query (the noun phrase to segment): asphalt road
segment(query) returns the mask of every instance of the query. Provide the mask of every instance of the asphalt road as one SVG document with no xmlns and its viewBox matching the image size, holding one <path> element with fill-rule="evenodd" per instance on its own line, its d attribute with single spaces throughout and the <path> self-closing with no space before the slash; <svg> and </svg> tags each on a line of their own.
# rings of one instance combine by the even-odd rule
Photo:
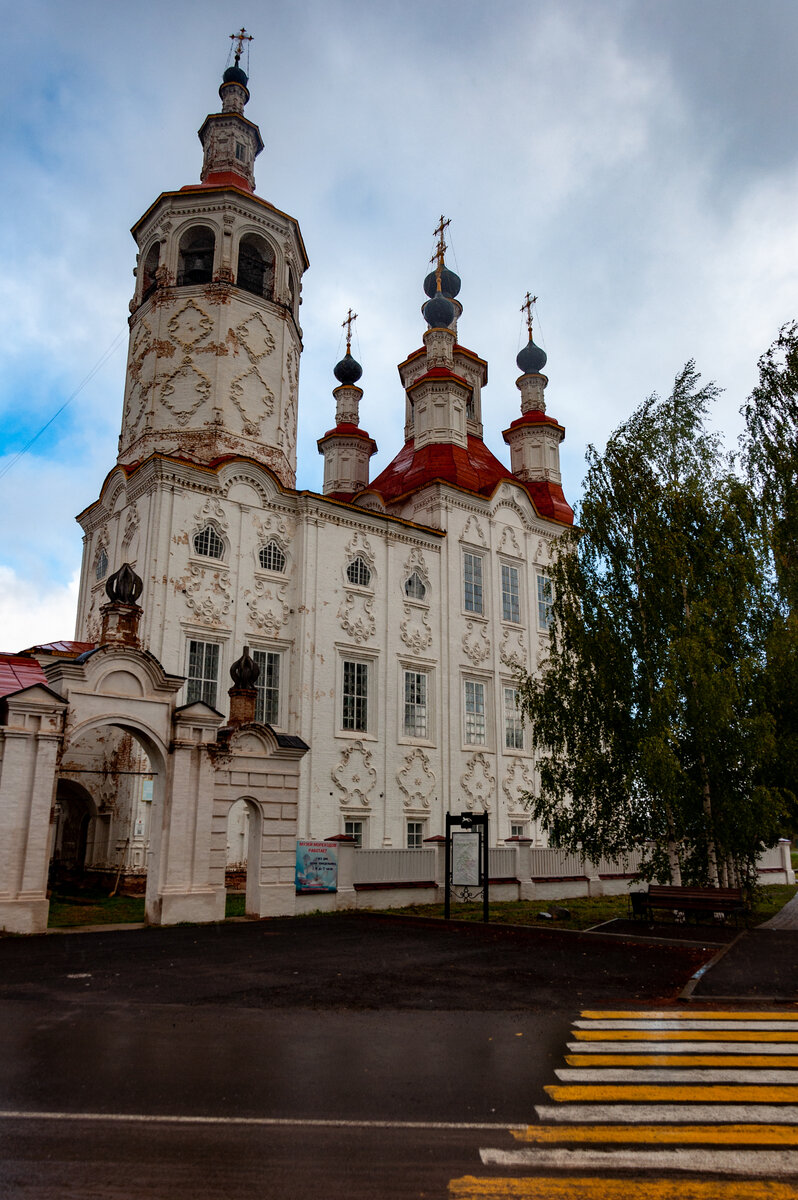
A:
<svg viewBox="0 0 798 1200">
<path fill-rule="evenodd" d="M 570 1023 L 579 1008 L 669 1003 L 712 952 L 697 946 L 644 945 L 553 930 L 518 930 L 406 922 L 365 916 L 337 917 L 0 940 L 0 1195 L 5 1198 L 193 1200 L 266 1197 L 270 1200 L 446 1197 L 449 1179 L 480 1172 L 479 1146 L 510 1146 L 509 1125 L 527 1125 L 560 1056 Z"/>
</svg>

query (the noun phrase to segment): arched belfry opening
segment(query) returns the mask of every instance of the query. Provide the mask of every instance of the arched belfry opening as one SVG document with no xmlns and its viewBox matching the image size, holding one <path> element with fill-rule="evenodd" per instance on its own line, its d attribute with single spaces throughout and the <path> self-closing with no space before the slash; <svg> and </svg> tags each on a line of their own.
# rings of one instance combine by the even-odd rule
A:
<svg viewBox="0 0 798 1200">
<path fill-rule="evenodd" d="M 191 228 L 182 235 L 179 248 L 178 269 L 177 286 L 204 284 L 212 281 L 215 249 L 215 236 L 213 230 L 205 226 Z"/>
<path fill-rule="evenodd" d="M 160 244 L 156 241 L 149 250 L 144 260 L 142 268 L 141 297 L 143 303 L 154 291 L 157 285 L 156 273 L 159 267 L 160 255 Z"/>
<path fill-rule="evenodd" d="M 275 251 L 264 238 L 256 234 L 247 234 L 241 239 L 238 256 L 237 287 L 268 300 L 274 300 L 275 262 Z"/>
</svg>

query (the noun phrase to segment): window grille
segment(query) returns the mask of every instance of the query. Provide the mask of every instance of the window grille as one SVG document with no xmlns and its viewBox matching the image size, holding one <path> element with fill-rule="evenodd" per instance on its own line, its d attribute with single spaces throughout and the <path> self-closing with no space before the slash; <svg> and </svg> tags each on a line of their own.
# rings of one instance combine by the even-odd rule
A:
<svg viewBox="0 0 798 1200">
<path fill-rule="evenodd" d="M 348 581 L 354 585 L 366 587 L 371 583 L 371 572 L 368 566 L 362 558 L 358 556 L 348 564 L 346 573 Z"/>
<path fill-rule="evenodd" d="M 407 848 L 423 848 L 424 830 L 424 821 L 407 821 Z"/>
<path fill-rule="evenodd" d="M 417 572 L 413 572 L 406 581 L 404 587 L 405 595 L 409 598 L 420 600 L 424 599 L 426 595 L 426 587 Z"/>
<path fill-rule="evenodd" d="M 482 614 L 484 610 L 483 602 L 482 557 L 471 553 L 464 553 L 464 611 Z"/>
<path fill-rule="evenodd" d="M 486 745 L 485 685 L 479 681 L 465 680 L 465 740 L 467 744 Z"/>
<path fill-rule="evenodd" d="M 193 542 L 195 554 L 213 558 L 222 559 L 224 552 L 224 543 L 213 525 L 208 524 L 194 536 Z"/>
<path fill-rule="evenodd" d="M 276 542 L 273 540 L 260 549 L 259 554 L 260 565 L 263 569 L 278 572 L 284 572 L 286 564 L 286 558 L 284 553 Z"/>
<path fill-rule="evenodd" d="M 343 667 L 342 728 L 346 730 L 365 732 L 368 727 L 368 663 L 344 660 Z"/>
<path fill-rule="evenodd" d="M 538 623 L 541 630 L 546 631 L 550 629 L 552 621 L 552 612 L 553 594 L 551 580 L 544 572 L 537 572 Z"/>
<path fill-rule="evenodd" d="M 215 708 L 219 670 L 220 647 L 218 643 L 190 640 L 186 692 L 186 703 L 202 701 Z"/>
<path fill-rule="evenodd" d="M 95 570 L 96 580 L 100 580 L 104 578 L 108 569 L 108 558 L 107 553 L 104 547 L 102 547 L 97 558 Z"/>
<path fill-rule="evenodd" d="M 519 573 L 518 568 L 507 564 L 501 564 L 502 599 L 502 616 L 504 621 L 520 623 L 520 602 Z"/>
<path fill-rule="evenodd" d="M 404 735 L 409 737 L 424 738 L 428 737 L 427 673 L 407 670 L 404 673 Z"/>
<path fill-rule="evenodd" d="M 519 704 L 519 694 L 517 689 L 512 687 L 504 687 L 504 714 L 505 736 L 505 747 L 511 749 L 523 749 L 524 744 L 523 731 L 523 720 Z"/>
<path fill-rule="evenodd" d="M 255 717 L 257 721 L 275 725 L 279 724 L 280 706 L 280 678 L 281 656 L 279 652 L 255 650 L 252 655 L 253 659 L 261 669 L 256 684 L 256 700 Z"/>
<path fill-rule="evenodd" d="M 344 831 L 347 836 L 354 837 L 357 848 L 363 848 L 364 832 L 364 822 L 357 820 L 345 820 L 344 825 Z"/>
</svg>

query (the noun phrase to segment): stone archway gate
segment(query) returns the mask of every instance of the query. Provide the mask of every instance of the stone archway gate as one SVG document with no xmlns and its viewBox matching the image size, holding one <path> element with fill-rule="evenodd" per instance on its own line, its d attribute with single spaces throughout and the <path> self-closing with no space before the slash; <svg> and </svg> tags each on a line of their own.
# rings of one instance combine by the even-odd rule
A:
<svg viewBox="0 0 798 1200">
<path fill-rule="evenodd" d="M 298 738 L 278 736 L 270 727 L 245 719 L 247 705 L 225 726 L 223 714 L 201 702 L 178 706 L 176 700 L 184 679 L 167 673 L 153 655 L 135 645 L 135 630 L 114 638 L 114 622 L 105 621 L 104 633 L 113 639 L 74 660 L 60 660 L 43 667 L 47 683 L 36 683 L 4 697 L 0 711 L 0 929 L 18 933 L 44 932 L 48 923 L 47 877 L 53 836 L 54 802 L 61 757 L 85 734 L 111 725 L 133 736 L 149 756 L 154 777 L 153 817 L 146 897 L 146 920 L 153 924 L 223 920 L 226 819 L 230 805 L 242 794 L 258 807 L 260 854 L 249 868 L 257 872 L 256 884 L 248 890 L 248 911 L 255 915 L 289 915 L 295 911 L 294 869 L 300 760 L 309 748 Z"/>
</svg>

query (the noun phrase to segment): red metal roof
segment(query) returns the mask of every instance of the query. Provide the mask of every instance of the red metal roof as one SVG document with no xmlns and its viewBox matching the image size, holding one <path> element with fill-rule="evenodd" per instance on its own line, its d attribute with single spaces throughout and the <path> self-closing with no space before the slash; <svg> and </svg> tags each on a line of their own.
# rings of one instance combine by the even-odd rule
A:
<svg viewBox="0 0 798 1200">
<path fill-rule="evenodd" d="M 5 696 L 36 684 L 47 686 L 47 681 L 43 670 L 36 659 L 22 655 L 0 654 L 0 696 Z"/>
<path fill-rule="evenodd" d="M 39 653 L 59 657 L 75 658 L 86 652 L 95 648 L 96 643 L 63 640 L 45 644 L 39 644 L 27 649 L 23 654 L 35 654 Z"/>
<path fill-rule="evenodd" d="M 539 515 L 567 524 L 573 524 L 573 511 L 566 501 L 561 486 L 550 483 L 524 483 L 516 478 L 492 453 L 480 438 L 468 436 L 468 449 L 448 443 L 436 443 L 416 450 L 413 439 L 409 440 L 397 456 L 365 490 L 376 491 L 387 505 L 436 481 L 487 497 L 491 496 L 502 481 L 509 480 L 526 489 Z"/>
<path fill-rule="evenodd" d="M 182 186 L 181 191 L 200 190 L 216 187 L 231 187 L 252 193 L 254 189 L 245 176 L 233 171 L 218 171 L 209 173 L 201 183 Z"/>
</svg>

